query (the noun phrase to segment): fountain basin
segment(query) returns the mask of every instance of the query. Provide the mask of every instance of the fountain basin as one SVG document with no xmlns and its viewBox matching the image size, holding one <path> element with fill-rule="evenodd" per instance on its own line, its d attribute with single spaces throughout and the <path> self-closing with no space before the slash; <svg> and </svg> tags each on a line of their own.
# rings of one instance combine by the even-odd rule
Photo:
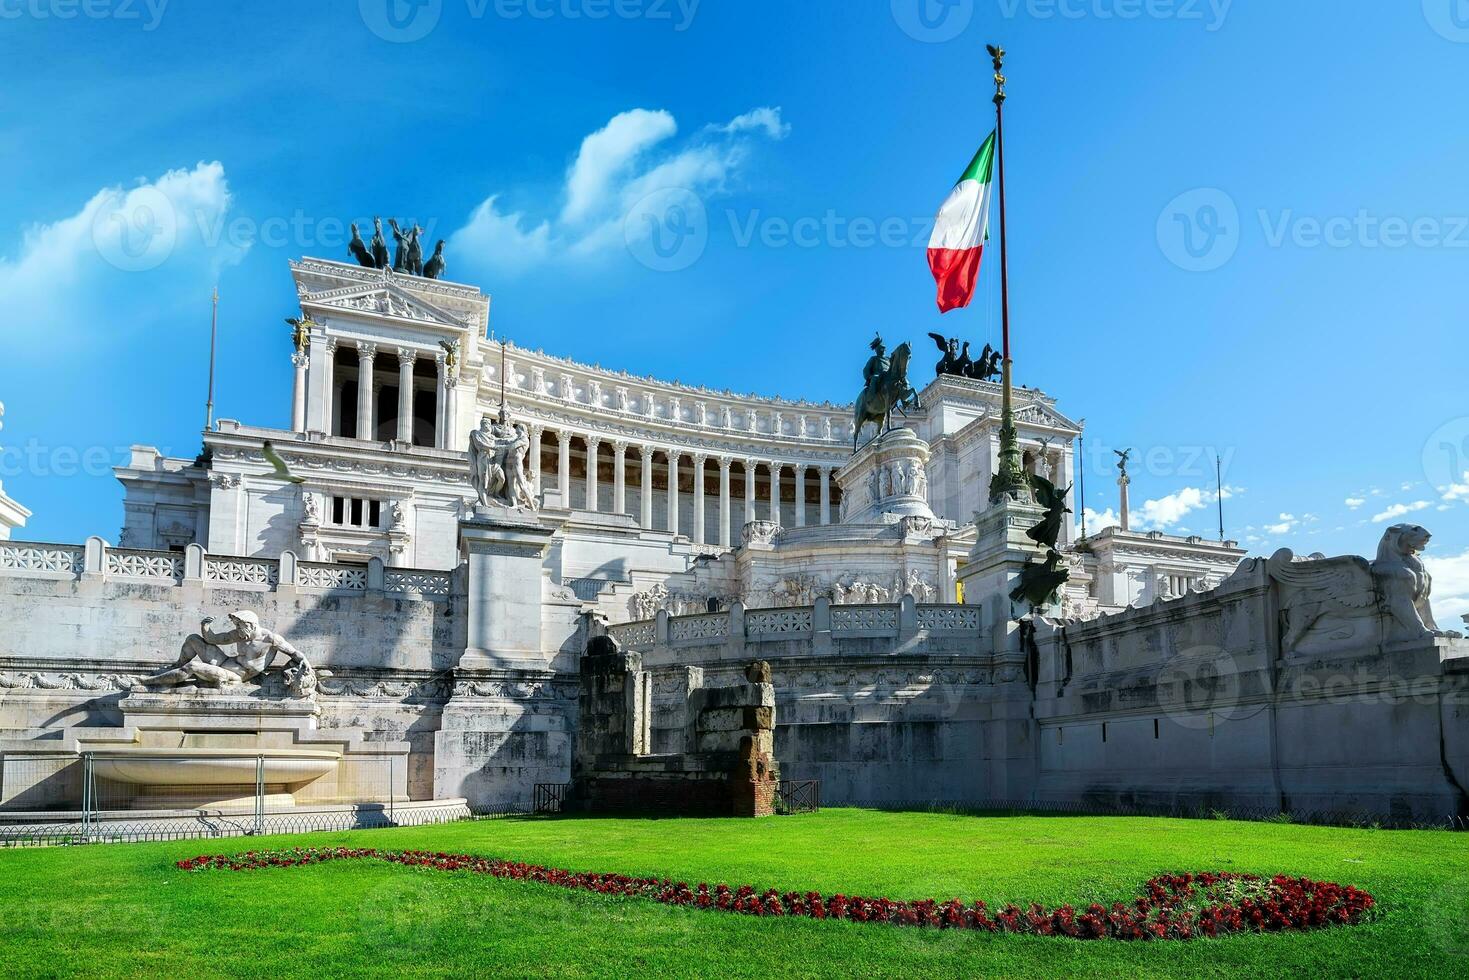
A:
<svg viewBox="0 0 1469 980">
<path fill-rule="evenodd" d="M 335 770 L 342 758 L 338 751 L 315 749 L 257 749 L 123 747 L 97 753 L 93 762 L 95 777 L 134 788 L 125 804 L 131 808 L 226 806 L 253 800 L 259 773 L 267 803 L 291 805 L 293 791 Z"/>
</svg>

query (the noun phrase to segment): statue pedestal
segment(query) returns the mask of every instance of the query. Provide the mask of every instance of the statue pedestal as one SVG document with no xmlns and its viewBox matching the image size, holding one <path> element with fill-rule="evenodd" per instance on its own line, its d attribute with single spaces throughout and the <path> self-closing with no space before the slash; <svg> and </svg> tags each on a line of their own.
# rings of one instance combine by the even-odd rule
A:
<svg viewBox="0 0 1469 980">
<path fill-rule="evenodd" d="M 542 649 L 543 562 L 556 529 L 544 525 L 529 513 L 495 508 L 476 508 L 473 517 L 460 522 L 459 536 L 460 551 L 467 564 L 468 600 L 468 640 L 459 667 L 471 669 L 514 669 L 546 670 L 549 657 Z"/>
<path fill-rule="evenodd" d="M 926 465 L 930 454 L 927 443 L 909 428 L 897 428 L 883 434 L 862 448 L 835 476 L 846 509 L 841 524 L 895 524 L 905 517 L 935 518 L 928 504 Z"/>
<path fill-rule="evenodd" d="M 1044 558 L 1046 552 L 1027 537 L 1025 532 L 1042 520 L 1046 513 L 1041 507 L 1004 498 L 976 517 L 976 542 L 965 565 L 958 571 L 957 580 L 963 586 L 965 605 L 982 606 L 985 634 L 993 637 L 995 654 L 1021 655 L 1018 619 L 1031 613 L 1029 606 L 1014 603 L 1010 597 L 1027 562 Z"/>
<path fill-rule="evenodd" d="M 545 616 L 555 619 L 559 600 L 545 596 L 544 558 L 557 528 L 543 524 L 532 512 L 481 507 L 459 525 L 460 552 L 467 564 L 468 623 L 466 648 L 454 673 L 453 695 L 442 710 L 439 730 L 435 734 L 435 793 L 467 798 L 473 806 L 522 805 L 531 797 L 534 784 L 564 782 L 568 779 L 575 692 L 557 677 L 552 665 L 566 639 L 553 637 L 546 650 Z"/>
</svg>

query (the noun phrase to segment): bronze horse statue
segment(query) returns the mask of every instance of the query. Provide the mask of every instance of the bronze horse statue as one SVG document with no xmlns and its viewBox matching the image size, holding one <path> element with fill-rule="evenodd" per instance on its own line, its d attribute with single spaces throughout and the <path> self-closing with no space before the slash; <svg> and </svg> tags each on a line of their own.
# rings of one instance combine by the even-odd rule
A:
<svg viewBox="0 0 1469 980">
<path fill-rule="evenodd" d="M 862 427 L 870 421 L 878 426 L 878 437 L 892 428 L 891 415 L 895 408 L 906 416 L 906 407 L 918 408 L 918 395 L 907 380 L 907 370 L 912 348 L 905 341 L 894 350 L 887 370 L 875 376 L 870 384 L 858 397 L 855 404 L 853 450 L 855 454 Z"/>
</svg>

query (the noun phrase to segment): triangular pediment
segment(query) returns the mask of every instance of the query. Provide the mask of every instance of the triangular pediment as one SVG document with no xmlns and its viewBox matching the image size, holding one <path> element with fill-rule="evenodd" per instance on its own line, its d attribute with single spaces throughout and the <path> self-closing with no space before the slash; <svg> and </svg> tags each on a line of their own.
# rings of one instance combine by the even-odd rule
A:
<svg viewBox="0 0 1469 980">
<path fill-rule="evenodd" d="M 356 284 L 318 292 L 308 292 L 299 297 L 303 308 L 309 306 L 407 321 L 462 329 L 468 325 L 460 318 L 410 293 L 391 282 L 380 282 L 367 284 Z"/>
<path fill-rule="evenodd" d="M 1071 420 L 1057 412 L 1039 404 L 1034 403 L 1014 409 L 1016 423 L 1029 423 L 1057 429 L 1080 431 L 1081 427 Z"/>
</svg>

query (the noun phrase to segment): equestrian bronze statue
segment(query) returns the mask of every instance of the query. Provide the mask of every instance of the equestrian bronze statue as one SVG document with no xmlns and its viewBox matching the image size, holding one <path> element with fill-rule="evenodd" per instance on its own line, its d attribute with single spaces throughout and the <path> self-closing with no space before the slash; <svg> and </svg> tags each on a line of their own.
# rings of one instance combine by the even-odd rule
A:
<svg viewBox="0 0 1469 980">
<path fill-rule="evenodd" d="M 892 428 L 891 416 L 895 408 L 906 416 L 908 407 L 918 408 L 918 394 L 908 382 L 907 370 L 912 348 L 906 342 L 899 345 L 889 359 L 879 335 L 870 345 L 874 353 L 863 370 L 864 388 L 855 403 L 853 450 L 855 454 L 862 428 L 870 421 L 878 427 L 878 437 Z"/>
</svg>

